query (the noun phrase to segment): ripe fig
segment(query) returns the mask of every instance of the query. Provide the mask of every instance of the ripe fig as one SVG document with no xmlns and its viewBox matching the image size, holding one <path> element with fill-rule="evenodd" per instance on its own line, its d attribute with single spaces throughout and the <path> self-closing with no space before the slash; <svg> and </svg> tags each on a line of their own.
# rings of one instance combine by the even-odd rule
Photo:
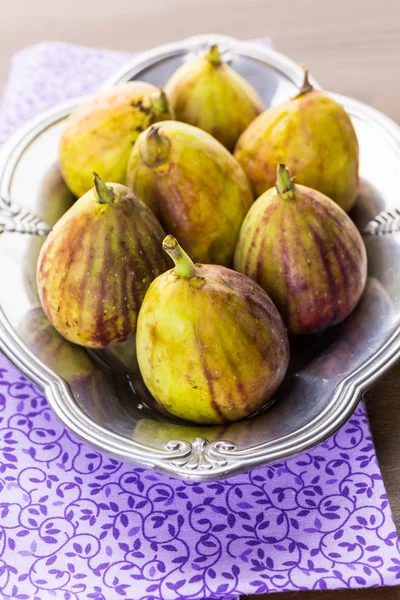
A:
<svg viewBox="0 0 400 600">
<path fill-rule="evenodd" d="M 173 118 L 168 106 L 168 101 L 163 91 L 148 83 L 134 81 L 123 84 L 119 84 L 98 92 L 78 106 L 68 118 L 59 144 L 59 155 L 60 167 L 65 181 L 72 192 L 79 198 L 93 186 L 92 172 L 96 170 L 104 180 L 125 184 L 127 163 L 132 147 L 140 132 L 144 131 L 151 124 L 161 120 Z"/>
<path fill-rule="evenodd" d="M 132 151 L 128 166 L 127 183 L 137 196 L 151 208 L 166 231 L 180 238 L 182 245 L 196 261 L 230 266 L 238 234 L 243 220 L 253 201 L 251 190 L 245 174 L 235 159 L 220 143 L 207 133 L 195 127 L 176 121 L 167 121 L 152 126 L 140 135 Z"/>
<path fill-rule="evenodd" d="M 286 330 L 278 312 L 266 293 L 251 279 L 219 265 L 195 265 L 170 234 L 164 240 L 163 247 L 175 262 L 175 268 L 161 275 L 153 281 L 145 297 L 139 314 L 137 333 L 137 357 L 144 382 L 156 400 L 170 413 L 192 422 L 214 424 L 239 420 L 261 409 L 275 392 L 283 379 L 288 365 L 289 348 Z"/>
<path fill-rule="evenodd" d="M 276 166 L 280 163 L 286 164 L 298 183 L 316 189 L 336 202 L 347 212 L 352 208 L 358 191 L 359 183 L 359 151 L 357 137 L 349 116 L 343 107 L 331 97 L 313 88 L 308 80 L 308 72 L 305 68 L 304 83 L 297 96 L 281 105 L 268 109 L 255 119 L 243 133 L 237 143 L 234 154 L 248 176 L 256 197 L 274 185 Z"/>
<path fill-rule="evenodd" d="M 342 209 L 330 199 L 319 192 L 307 187 L 295 184 L 286 167 L 282 164 L 278 166 L 276 187 L 265 192 L 252 206 L 242 226 L 235 254 L 234 268 L 257 281 L 270 296 L 280 312 L 290 333 L 299 334 L 317 332 L 342 321 L 352 312 L 359 300 L 365 286 L 367 271 L 367 258 L 364 243 L 355 225 Z"/>
<path fill-rule="evenodd" d="M 262 101 L 255 89 L 233 69 L 222 60 L 217 45 L 212 45 L 204 56 L 197 58 L 182 65 L 171 77 L 165 85 L 165 91 L 178 120 L 194 125 L 208 132 L 224 145 L 228 150 L 232 151 L 239 136 L 264 108 Z"/>
<path fill-rule="evenodd" d="M 69 341 L 85 346 L 98 348 L 126 340 L 134 334 L 139 309 L 144 296 L 152 280 L 168 268 L 168 261 L 160 246 L 165 234 L 150 209 L 134 196 L 128 188 L 119 184 L 107 184 L 96 174 L 94 178 L 95 187 L 79 199 L 56 224 L 44 243 L 39 256 L 37 270 L 37 284 L 43 310 L 54 327 Z"/>
</svg>

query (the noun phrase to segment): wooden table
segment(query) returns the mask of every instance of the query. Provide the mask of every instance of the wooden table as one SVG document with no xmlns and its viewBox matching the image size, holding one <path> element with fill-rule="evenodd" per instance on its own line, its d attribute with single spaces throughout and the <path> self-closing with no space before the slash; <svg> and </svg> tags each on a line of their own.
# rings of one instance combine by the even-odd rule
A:
<svg viewBox="0 0 400 600">
<path fill-rule="evenodd" d="M 51 38 L 87 45 L 132 50 L 142 49 L 195 34 L 210 32 L 228 34 L 244 39 L 271 36 L 277 49 L 297 60 L 306 63 L 320 83 L 327 89 L 357 98 L 383 111 L 400 123 L 400 0 L 185 0 L 163 0 L 95 2 L 78 0 L 35 0 L 4 0 L 1 4 L 0 33 L 0 90 L 4 83 L 12 53 L 22 46 Z M 374 439 L 396 523 L 400 530 L 400 407 L 400 364 L 367 394 L 368 407 Z M 314 600 L 318 594 L 319 600 L 389 600 L 400 599 L 400 587 L 356 591 L 279 594 L 280 599 Z"/>
</svg>

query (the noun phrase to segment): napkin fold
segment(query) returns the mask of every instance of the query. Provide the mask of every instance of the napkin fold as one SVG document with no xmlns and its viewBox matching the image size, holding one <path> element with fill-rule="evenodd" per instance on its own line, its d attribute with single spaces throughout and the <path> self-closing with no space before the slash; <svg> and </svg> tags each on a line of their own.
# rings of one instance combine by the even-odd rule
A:
<svg viewBox="0 0 400 600">
<path fill-rule="evenodd" d="M 67 431 L 55 417 L 42 393 L 4 357 L 0 355 L 0 593 L 2 597 L 23 600 L 113 600 L 119 597 L 129 600 L 230 599 L 245 594 L 277 591 L 365 587 L 398 584 L 400 577 L 399 543 L 371 438 L 364 402 L 360 404 L 351 419 L 334 436 L 314 450 L 223 481 L 211 483 L 186 483 L 112 459 L 85 444 Z M 0 112 L 0 141 L 4 141 L 20 125 L 38 113 L 66 99 L 92 92 L 118 67 L 129 59 L 129 54 L 56 43 L 44 43 L 22 50 L 14 57 Z"/>
</svg>

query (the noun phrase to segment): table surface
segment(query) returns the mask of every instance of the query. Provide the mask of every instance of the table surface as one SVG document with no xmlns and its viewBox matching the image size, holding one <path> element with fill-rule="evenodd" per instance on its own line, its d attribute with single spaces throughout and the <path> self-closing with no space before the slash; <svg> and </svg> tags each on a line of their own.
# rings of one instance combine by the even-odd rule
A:
<svg viewBox="0 0 400 600">
<path fill-rule="evenodd" d="M 222 33 L 245 39 L 271 36 L 278 50 L 307 65 L 321 84 L 327 89 L 351 96 L 378 108 L 400 123 L 400 0 L 274 0 L 157 0 L 136 3 L 131 0 L 115 0 L 108 2 L 73 0 L 55 2 L 51 0 L 4 0 L 1 4 L 0 35 L 0 90 L 5 83 L 11 55 L 21 47 L 43 40 L 56 39 L 85 45 L 106 47 L 134 51 L 201 33 Z M 397 406 L 400 399 L 400 364 L 367 394 L 367 403 L 374 440 L 397 526 L 400 531 L 400 443 L 400 411 Z M 400 600 L 400 587 L 336 592 L 318 591 L 318 600 Z M 314 600 L 316 592 L 279 594 L 280 599 Z"/>
</svg>

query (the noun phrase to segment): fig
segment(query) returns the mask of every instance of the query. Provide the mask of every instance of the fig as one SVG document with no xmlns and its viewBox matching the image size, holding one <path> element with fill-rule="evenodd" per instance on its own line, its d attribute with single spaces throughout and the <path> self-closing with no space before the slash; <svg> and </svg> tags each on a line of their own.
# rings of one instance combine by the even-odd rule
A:
<svg viewBox="0 0 400 600">
<path fill-rule="evenodd" d="M 308 72 L 305 68 L 304 82 L 302 87 L 294 98 L 276 107 L 268 109 L 256 118 L 243 133 L 237 143 L 234 154 L 248 176 L 256 197 L 274 185 L 276 168 L 279 163 L 285 163 L 296 179 L 297 183 L 316 189 L 336 202 L 347 212 L 353 207 L 359 186 L 359 151 L 357 137 L 349 116 L 343 107 L 331 97 L 313 88 L 308 79 Z"/>
<path fill-rule="evenodd" d="M 278 312 L 268 296 L 254 281 L 223 266 L 194 264 L 172 235 L 164 239 L 163 247 L 176 264 L 174 268 L 156 278 L 150 286 L 139 313 L 137 332 L 137 358 L 144 382 L 152 395 L 168 412 L 189 421 L 206 424 L 217 424 L 239 420 L 260 410 L 274 393 L 283 379 L 288 365 L 289 349 L 286 329 Z"/>
<path fill-rule="evenodd" d="M 138 312 L 145 293 L 152 280 L 168 268 L 168 261 L 160 246 L 165 234 L 150 209 L 134 196 L 128 188 L 116 183 L 107 184 L 95 173 L 94 178 L 95 187 L 79 199 L 58 221 L 42 246 L 37 265 L 37 283 L 39 295 L 44 312 L 56 330 L 68 340 L 80 345 L 98 348 L 126 340 L 135 333 Z"/>
<path fill-rule="evenodd" d="M 178 120 L 199 127 L 212 135 L 225 146 L 228 150 L 232 151 L 239 136 L 246 128 L 264 109 L 263 102 L 254 88 L 226 63 L 222 61 L 218 46 L 212 45 L 204 55 L 188 62 L 181 66 L 171 77 L 165 85 L 165 91 Z"/>
<path fill-rule="evenodd" d="M 133 149 L 128 163 L 127 184 L 141 200 L 151 208 L 166 231 L 179 238 L 184 249 L 189 252 L 195 261 L 231 266 L 236 242 L 242 222 L 253 201 L 252 192 L 243 170 L 227 149 L 209 134 L 193 126 L 176 121 L 165 121 L 154 125 L 140 135 Z"/>
<path fill-rule="evenodd" d="M 165 93 L 151 84 L 137 81 L 132 81 L 124 84 L 116 85 L 96 93 L 77 107 L 68 118 L 59 144 L 59 159 L 61 172 L 68 187 L 78 198 L 92 188 L 93 183 L 92 172 L 96 170 L 104 180 L 125 184 L 126 168 L 131 149 L 140 132 L 144 131 L 148 126 L 160 120 L 173 118 L 168 106 L 168 102 Z"/>
<path fill-rule="evenodd" d="M 272 188 L 260 196 L 252 206 L 242 226 L 235 254 L 235 269 L 257 281 L 269 295 L 280 312 L 289 332 L 296 334 L 314 333 L 343 321 L 357 305 L 365 286 L 367 271 L 367 260 L 365 246 L 358 230 L 346 213 L 333 201 L 316 190 L 295 184 L 284 164 L 278 165 L 276 188 Z"/>
</svg>

